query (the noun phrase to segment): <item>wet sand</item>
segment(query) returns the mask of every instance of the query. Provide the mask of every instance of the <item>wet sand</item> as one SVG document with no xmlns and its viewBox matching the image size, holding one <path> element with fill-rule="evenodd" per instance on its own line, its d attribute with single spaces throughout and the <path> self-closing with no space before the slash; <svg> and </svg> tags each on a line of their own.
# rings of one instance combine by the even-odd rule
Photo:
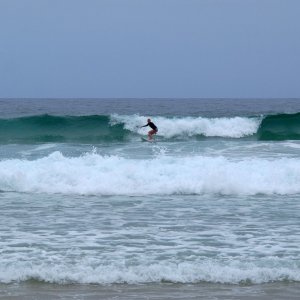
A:
<svg viewBox="0 0 300 300">
<path fill-rule="evenodd" d="M 0 299 L 28 300 L 39 299 L 45 300 L 54 299 L 87 299 L 91 300 L 102 299 L 166 299 L 219 299 L 223 300 L 228 299 L 239 299 L 243 300 L 252 299 L 267 300 L 282 299 L 286 300 L 291 299 L 299 299 L 300 295 L 300 283 L 272 283 L 256 285 L 241 285 L 209 284 L 205 283 L 197 284 L 176 284 L 172 283 L 133 285 L 124 284 L 102 285 L 63 285 L 32 282 L 26 282 L 28 283 L 0 284 Z"/>
</svg>

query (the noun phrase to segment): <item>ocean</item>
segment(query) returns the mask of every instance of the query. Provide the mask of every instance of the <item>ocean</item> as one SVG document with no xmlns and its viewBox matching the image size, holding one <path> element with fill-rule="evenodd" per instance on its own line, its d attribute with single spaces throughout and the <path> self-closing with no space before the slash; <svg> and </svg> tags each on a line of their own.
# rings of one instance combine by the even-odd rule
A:
<svg viewBox="0 0 300 300">
<path fill-rule="evenodd" d="M 300 99 L 0 99 L 0 299 L 300 299 Z M 154 143 L 142 142 L 149 129 L 140 127 L 146 123 L 149 116 L 159 129 Z"/>
</svg>

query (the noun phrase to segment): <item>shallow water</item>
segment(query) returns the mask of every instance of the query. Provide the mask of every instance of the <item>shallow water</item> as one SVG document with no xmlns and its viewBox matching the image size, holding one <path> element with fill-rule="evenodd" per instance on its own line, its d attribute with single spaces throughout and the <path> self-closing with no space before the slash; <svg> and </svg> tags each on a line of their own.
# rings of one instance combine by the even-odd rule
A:
<svg viewBox="0 0 300 300">
<path fill-rule="evenodd" d="M 124 284 L 104 285 L 62 285 L 31 282 L 19 285 L 13 284 L 0 286 L 2 293 L 0 299 L 12 299 L 21 300 L 43 299 L 47 300 L 56 299 L 87 299 L 85 300 L 108 299 L 165 299 L 189 299 L 230 300 L 228 299 L 243 300 L 282 300 L 280 299 L 294 300 L 299 299 L 300 287 L 298 283 L 280 283 L 274 284 L 272 283 L 260 285 L 235 285 L 213 284 L 202 283 L 196 284 L 173 284 L 175 283 L 129 285 Z"/>
</svg>

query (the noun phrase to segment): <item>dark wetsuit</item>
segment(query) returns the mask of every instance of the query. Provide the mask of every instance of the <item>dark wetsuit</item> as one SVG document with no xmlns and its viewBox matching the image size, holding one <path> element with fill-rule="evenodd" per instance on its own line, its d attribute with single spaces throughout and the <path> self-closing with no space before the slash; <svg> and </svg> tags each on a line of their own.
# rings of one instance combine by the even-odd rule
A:
<svg viewBox="0 0 300 300">
<path fill-rule="evenodd" d="M 155 130 L 156 133 L 158 130 L 157 126 L 152 122 L 149 122 L 145 125 L 141 127 L 147 127 L 148 126 L 152 128 L 154 130 Z"/>
</svg>

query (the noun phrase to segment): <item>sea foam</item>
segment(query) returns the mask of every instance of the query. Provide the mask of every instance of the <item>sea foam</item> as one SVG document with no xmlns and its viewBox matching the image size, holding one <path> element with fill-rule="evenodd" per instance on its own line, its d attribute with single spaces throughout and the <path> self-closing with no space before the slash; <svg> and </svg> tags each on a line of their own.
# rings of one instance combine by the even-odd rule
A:
<svg viewBox="0 0 300 300">
<path fill-rule="evenodd" d="M 197 135 L 200 135 L 208 137 L 216 137 L 239 138 L 252 135 L 256 133 L 259 127 L 261 120 L 260 118 L 234 117 L 228 118 L 215 118 L 193 117 L 169 118 L 161 117 L 156 117 L 152 119 L 158 127 L 158 135 L 168 138 L 177 137 L 175 136 L 189 137 Z M 129 130 L 136 133 L 143 134 L 148 130 L 144 128 L 140 128 L 141 125 L 145 125 L 147 118 L 143 116 L 134 115 L 134 116 L 111 115 L 111 125 L 123 123 L 125 129 Z"/>
<path fill-rule="evenodd" d="M 131 284 L 142 283 L 152 283 L 165 281 L 177 283 L 194 283 L 201 282 L 238 284 L 242 282 L 263 283 L 278 281 L 300 281 L 300 271 L 298 267 L 292 264 L 282 265 L 279 261 L 275 260 L 268 266 L 260 266 L 256 263 L 239 262 L 232 262 L 225 264 L 220 262 L 208 260 L 201 262 L 186 262 L 176 263 L 166 262 L 150 264 L 126 266 L 121 264 L 101 264 L 93 265 L 93 259 L 79 263 L 69 265 L 61 262 L 54 263 L 37 263 L 21 262 L 15 261 L 7 265 L 0 264 L 0 283 L 7 283 L 21 281 L 34 280 L 62 284 L 73 283 L 96 284 L 127 283 Z"/>
<path fill-rule="evenodd" d="M 34 160 L 22 160 L 18 159 L 2 160 L 0 164 L 0 190 L 5 191 L 46 193 L 112 195 L 139 195 L 206 194 L 238 195 L 273 194 L 293 194 L 300 193 L 300 160 L 296 158 L 269 159 L 257 158 L 245 158 L 237 160 L 231 160 L 222 156 L 216 157 L 200 156 L 178 157 L 161 156 L 151 159 L 131 159 L 118 156 L 104 156 L 94 153 L 89 153 L 79 157 L 65 157 L 59 152 L 54 152 L 48 156 Z"/>
</svg>

